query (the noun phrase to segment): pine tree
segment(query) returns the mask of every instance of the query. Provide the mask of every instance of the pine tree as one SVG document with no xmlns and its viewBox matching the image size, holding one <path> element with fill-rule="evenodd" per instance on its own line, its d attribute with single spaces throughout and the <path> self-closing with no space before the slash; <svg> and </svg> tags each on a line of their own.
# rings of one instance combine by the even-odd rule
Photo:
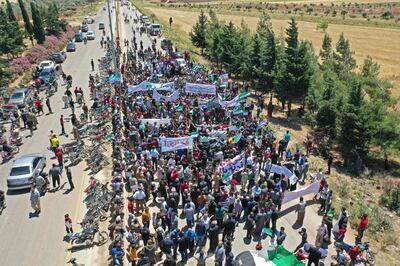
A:
<svg viewBox="0 0 400 266">
<path fill-rule="evenodd" d="M 379 75 L 380 65 L 376 62 L 368 55 L 366 59 L 364 61 L 361 71 L 362 76 L 367 77 L 377 78 Z"/>
<path fill-rule="evenodd" d="M 196 23 L 193 27 L 191 32 L 190 33 L 191 40 L 195 47 L 197 47 L 201 49 L 201 53 L 203 56 L 203 52 L 206 47 L 206 36 L 207 18 L 202 9 L 198 20 Z"/>
<path fill-rule="evenodd" d="M 260 45 L 260 40 L 258 34 L 255 34 L 252 39 L 252 47 L 250 55 L 250 59 L 252 63 L 251 68 L 250 79 L 252 82 L 252 84 L 259 88 L 258 83 L 257 83 L 259 79 L 259 72 L 261 65 L 260 59 L 259 57 L 260 49 L 261 43 Z"/>
<path fill-rule="evenodd" d="M 40 13 L 35 3 L 31 2 L 31 7 L 33 26 L 33 33 L 34 37 L 39 44 L 43 44 L 45 40 L 45 33 L 44 28 L 42 22 L 42 18 Z"/>
<path fill-rule="evenodd" d="M 65 22 L 60 20 L 59 17 L 59 10 L 56 4 L 54 3 L 50 5 L 47 8 L 43 17 L 45 31 L 47 36 L 48 35 L 53 35 L 57 36 L 61 34 L 62 32 L 66 30 L 66 24 Z"/>
<path fill-rule="evenodd" d="M 286 61 L 285 71 L 282 75 L 282 79 L 284 91 L 277 90 L 281 95 L 282 104 L 287 101 L 288 105 L 288 118 L 291 114 L 291 105 L 293 101 L 302 99 L 304 104 L 307 93 L 310 86 L 311 72 L 310 59 L 309 52 L 310 48 L 308 43 L 302 42 L 299 46 L 298 35 L 298 29 L 296 21 L 292 18 L 286 31 L 287 35 L 286 40 L 286 47 L 285 51 Z"/>
<path fill-rule="evenodd" d="M 354 69 L 356 66 L 356 61 L 353 56 L 354 52 L 351 51 L 350 46 L 349 40 L 344 38 L 343 32 L 339 38 L 338 43 L 337 41 L 336 48 L 337 54 L 335 54 L 336 61 L 338 61 L 337 69 L 338 73 L 343 72 L 347 73 Z"/>
<path fill-rule="evenodd" d="M 220 65 L 221 51 L 222 53 L 220 37 L 222 33 L 222 29 L 221 28 L 222 26 L 217 17 L 214 11 L 210 9 L 209 11 L 209 15 L 210 19 L 207 24 L 206 37 L 206 41 L 207 45 L 206 47 L 207 53 L 210 59 L 219 67 Z"/>
<path fill-rule="evenodd" d="M 277 55 L 276 48 L 275 37 L 269 17 L 264 12 L 260 18 L 257 28 L 257 32 L 259 36 L 260 42 L 260 47 L 259 56 L 260 66 L 258 70 L 258 88 L 266 92 L 272 91 L 274 84 L 274 77 L 275 79 L 274 71 L 276 63 L 276 59 Z"/>
<path fill-rule="evenodd" d="M 220 37 L 220 51 L 221 49 L 220 58 L 221 62 L 225 68 L 226 68 L 229 73 L 235 73 L 236 71 L 234 64 L 235 64 L 235 55 L 237 55 L 238 39 L 238 34 L 236 29 L 233 23 L 231 21 L 229 24 L 225 25 L 222 26 L 222 31 Z"/>
<path fill-rule="evenodd" d="M 321 58 L 324 64 L 331 58 L 333 53 L 332 50 L 332 40 L 328 34 L 326 33 L 324 36 L 322 45 L 322 49 L 320 51 L 319 55 Z"/>
<path fill-rule="evenodd" d="M 0 53 L 9 56 L 9 55 L 13 56 L 17 55 L 22 52 L 24 46 L 23 41 L 23 36 L 20 30 L 19 31 L 19 26 L 17 21 L 9 21 L 9 15 L 0 7 Z"/>
<path fill-rule="evenodd" d="M 24 23 L 26 33 L 28 36 L 32 36 L 33 35 L 32 22 L 31 24 L 30 19 L 24 4 L 23 0 L 18 0 L 19 8 L 20 6 L 21 13 Z"/>
<path fill-rule="evenodd" d="M 246 24 L 242 18 L 240 29 L 237 32 L 237 37 L 238 41 L 235 43 L 236 45 L 234 52 L 235 63 L 234 64 L 235 74 L 243 80 L 251 78 L 253 63 L 250 58 L 251 58 L 252 48 L 252 37 L 251 32 L 247 24 Z"/>
<path fill-rule="evenodd" d="M 8 19 L 10 22 L 13 21 L 17 21 L 17 19 L 14 13 L 11 3 L 10 4 L 9 0 L 6 0 L 6 8 Z"/>
</svg>

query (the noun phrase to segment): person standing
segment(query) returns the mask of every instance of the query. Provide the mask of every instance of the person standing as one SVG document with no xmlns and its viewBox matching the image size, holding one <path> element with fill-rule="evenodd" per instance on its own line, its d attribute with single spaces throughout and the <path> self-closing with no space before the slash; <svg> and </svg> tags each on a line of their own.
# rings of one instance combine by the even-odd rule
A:
<svg viewBox="0 0 400 266">
<path fill-rule="evenodd" d="M 62 114 L 60 117 L 61 133 L 60 135 L 64 135 L 66 134 L 65 130 L 64 121 L 64 117 Z"/>
<path fill-rule="evenodd" d="M 331 167 L 333 163 L 333 157 L 332 153 L 329 153 L 328 162 L 327 161 L 328 171 L 328 175 L 332 174 L 331 173 Z"/>
<path fill-rule="evenodd" d="M 52 110 L 50 103 L 50 97 L 47 97 L 46 99 L 46 103 L 45 101 L 47 107 L 49 111 L 49 114 L 52 114 L 53 113 Z"/>
<path fill-rule="evenodd" d="M 188 236 L 185 236 L 183 232 L 181 232 L 179 233 L 178 248 L 179 252 L 181 255 L 182 262 L 186 262 L 188 258 L 188 254 L 187 251 L 189 247 L 189 241 L 187 237 Z"/>
<path fill-rule="evenodd" d="M 71 169 L 67 166 L 65 167 L 67 179 L 70 186 L 70 187 L 71 192 L 74 188 L 74 186 L 73 182 Z"/>
<path fill-rule="evenodd" d="M 94 61 L 95 60 L 91 59 L 91 66 L 93 72 L 94 70 Z"/>
<path fill-rule="evenodd" d="M 40 194 L 36 187 L 36 185 L 32 185 L 31 190 L 30 199 L 31 203 L 31 207 L 35 210 L 34 214 L 39 214 L 41 212 L 40 199 Z"/>
<path fill-rule="evenodd" d="M 208 231 L 208 236 L 210 244 L 209 251 L 210 252 L 214 252 L 218 244 L 218 240 L 219 234 L 220 229 L 216 223 L 216 221 L 213 221 L 211 224 L 210 228 Z"/>
<path fill-rule="evenodd" d="M 49 171 L 49 176 L 53 177 L 52 178 L 53 188 L 55 188 L 60 186 L 60 182 L 61 172 L 60 168 L 55 164 L 53 164 L 51 169 Z"/>
<path fill-rule="evenodd" d="M 65 222 L 66 230 L 67 234 L 72 234 L 73 232 L 72 225 L 72 221 L 70 217 L 69 218 L 69 214 L 65 214 L 64 219 L 65 217 Z"/>
<path fill-rule="evenodd" d="M 286 228 L 282 227 L 281 226 L 280 231 L 277 232 L 277 244 L 279 245 L 283 245 L 283 243 L 286 238 L 287 234 L 285 233 L 285 229 Z"/>
<path fill-rule="evenodd" d="M 305 215 L 306 203 L 303 197 L 300 197 L 300 201 L 296 210 L 297 214 L 297 218 L 296 223 L 302 225 L 304 220 Z"/>
<path fill-rule="evenodd" d="M 63 153 L 61 148 L 57 148 L 56 151 L 56 156 L 58 161 L 58 165 L 61 171 L 62 171 L 64 166 L 63 163 Z"/>
<path fill-rule="evenodd" d="M 225 251 L 224 246 L 222 241 L 219 241 L 218 245 L 215 251 L 215 266 L 222 266 L 224 261 L 225 255 Z"/>
<path fill-rule="evenodd" d="M 368 216 L 369 215 L 365 214 L 361 217 L 361 220 L 358 227 L 358 232 L 357 238 L 361 243 L 365 230 L 367 229 L 369 221 L 368 220 Z"/>
</svg>

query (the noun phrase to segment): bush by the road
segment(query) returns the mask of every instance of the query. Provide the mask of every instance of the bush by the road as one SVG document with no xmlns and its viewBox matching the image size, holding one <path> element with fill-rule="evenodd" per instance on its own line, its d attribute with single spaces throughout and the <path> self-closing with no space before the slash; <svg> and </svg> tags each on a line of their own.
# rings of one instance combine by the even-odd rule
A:
<svg viewBox="0 0 400 266">
<path fill-rule="evenodd" d="M 20 75 L 24 73 L 26 71 L 30 69 L 31 69 L 32 65 L 27 56 L 22 56 L 12 60 L 9 64 L 9 68 L 12 72 L 17 74 Z"/>
</svg>

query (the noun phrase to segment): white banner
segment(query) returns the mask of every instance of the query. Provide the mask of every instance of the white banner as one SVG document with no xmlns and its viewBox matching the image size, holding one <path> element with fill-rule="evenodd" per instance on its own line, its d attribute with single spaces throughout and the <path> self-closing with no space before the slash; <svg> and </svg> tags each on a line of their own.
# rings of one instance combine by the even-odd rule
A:
<svg viewBox="0 0 400 266">
<path fill-rule="evenodd" d="M 285 166 L 281 166 L 273 164 L 272 163 L 270 170 L 271 173 L 283 174 L 287 177 L 289 178 L 290 184 L 295 184 L 298 180 L 297 176 L 293 173 L 286 167 Z"/>
<path fill-rule="evenodd" d="M 152 99 L 159 102 L 171 102 L 176 101 L 179 97 L 179 93 L 178 91 L 174 91 L 173 93 L 168 96 L 165 96 L 157 92 L 157 90 L 154 90 L 153 93 Z"/>
<path fill-rule="evenodd" d="M 128 85 L 128 93 L 130 94 L 143 91 L 148 91 L 149 89 L 147 87 L 148 82 L 146 81 L 142 81 L 140 84 L 136 85 Z"/>
<path fill-rule="evenodd" d="M 221 163 L 220 170 L 222 176 L 226 175 L 227 174 L 233 174 L 243 170 L 245 166 L 245 154 L 243 153 L 241 154 L 234 157 L 234 158 L 227 161 Z"/>
<path fill-rule="evenodd" d="M 221 97 L 219 95 L 218 97 L 218 101 L 220 105 L 224 108 L 233 107 L 237 105 L 239 98 L 239 96 L 234 97 L 232 100 L 227 101 L 223 101 Z"/>
<path fill-rule="evenodd" d="M 293 200 L 309 194 L 315 194 L 318 192 L 319 188 L 319 182 L 315 182 L 305 187 L 298 190 L 293 191 L 289 191 L 285 192 L 284 197 L 282 201 L 282 205 L 283 204 L 287 203 Z"/>
<path fill-rule="evenodd" d="M 162 152 L 166 152 L 173 151 L 183 149 L 192 149 L 193 147 L 193 137 L 189 136 L 187 137 L 168 138 L 162 137 L 160 139 L 161 146 L 161 150 Z"/>
<path fill-rule="evenodd" d="M 138 92 L 147 91 L 158 90 L 162 90 L 174 92 L 175 91 L 175 87 L 174 82 L 164 83 L 151 83 L 147 81 L 144 81 L 137 85 L 128 85 L 128 93 L 130 94 Z"/>
<path fill-rule="evenodd" d="M 171 119 L 170 118 L 167 118 L 163 119 L 141 119 L 142 122 L 145 126 L 148 122 L 149 125 L 153 125 L 156 124 L 157 126 L 164 125 L 169 125 L 171 121 Z"/>
<path fill-rule="evenodd" d="M 206 94 L 212 95 L 216 95 L 216 86 L 212 84 L 206 84 L 190 83 L 186 83 L 185 90 L 186 93 Z"/>
</svg>

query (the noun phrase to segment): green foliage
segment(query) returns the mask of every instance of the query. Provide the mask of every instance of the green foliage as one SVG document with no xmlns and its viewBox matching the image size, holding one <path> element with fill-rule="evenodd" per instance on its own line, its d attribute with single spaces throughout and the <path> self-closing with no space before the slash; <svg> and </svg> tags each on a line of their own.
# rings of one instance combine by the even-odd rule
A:
<svg viewBox="0 0 400 266">
<path fill-rule="evenodd" d="M 386 183 L 384 187 L 384 192 L 382 193 L 381 200 L 381 204 L 386 207 L 395 212 L 400 213 L 400 184 L 395 185 L 390 183 Z"/>
<path fill-rule="evenodd" d="M 59 17 L 59 10 L 56 4 L 54 3 L 47 7 L 47 9 L 44 13 L 43 18 L 45 31 L 46 35 L 51 35 L 58 36 L 63 32 L 66 30 L 66 24 L 65 22 L 60 20 Z"/>
<path fill-rule="evenodd" d="M 24 3 L 23 0 L 18 0 L 19 8 L 20 6 L 21 13 L 24 23 L 25 30 L 27 34 L 27 35 L 32 36 L 33 34 L 33 27 L 31 21 L 30 23 L 30 19 Z"/>
<path fill-rule="evenodd" d="M 326 32 L 327 29 L 329 25 L 328 21 L 324 20 L 322 20 L 317 24 L 316 29 L 319 30 L 323 30 L 321 31 Z"/>
<path fill-rule="evenodd" d="M 6 0 L 6 10 L 8 18 L 8 21 L 12 22 L 13 21 L 17 21 L 17 19 L 14 13 L 11 3 L 10 4 L 9 0 Z"/>
<path fill-rule="evenodd" d="M 31 2 L 30 5 L 31 5 L 31 9 L 33 25 L 33 33 L 34 37 L 39 44 L 43 44 L 45 40 L 45 31 L 42 22 L 42 17 L 35 3 Z"/>
<path fill-rule="evenodd" d="M 0 53 L 9 56 L 9 55 L 13 56 L 17 55 L 22 52 L 24 46 L 23 41 L 23 37 L 21 31 L 19 30 L 19 26 L 17 21 L 10 20 L 10 16 L 5 13 L 3 9 L 0 8 Z"/>
<path fill-rule="evenodd" d="M 336 69 L 337 73 L 348 73 L 354 69 L 356 68 L 356 61 L 353 56 L 354 52 L 351 51 L 350 46 L 349 40 L 344 38 L 343 32 L 340 36 L 338 41 L 336 45 L 336 49 L 335 58 L 338 64 L 336 65 Z"/>
<path fill-rule="evenodd" d="M 364 60 L 364 62 L 362 66 L 361 72 L 364 77 L 370 77 L 377 78 L 379 74 L 380 69 L 380 65 L 376 62 L 374 62 L 370 56 L 366 56 L 368 57 Z"/>
<path fill-rule="evenodd" d="M 200 48 L 201 50 L 201 54 L 203 54 L 203 50 L 205 49 L 207 44 L 206 39 L 206 34 L 207 18 L 202 9 L 198 20 L 196 23 L 193 27 L 191 32 L 190 33 L 191 40 L 194 46 Z"/>
<path fill-rule="evenodd" d="M 327 34 L 325 34 L 323 40 L 322 44 L 322 48 L 320 51 L 319 55 L 321 58 L 324 64 L 330 59 L 331 59 L 333 55 L 332 46 L 332 41 L 331 37 Z"/>
</svg>

